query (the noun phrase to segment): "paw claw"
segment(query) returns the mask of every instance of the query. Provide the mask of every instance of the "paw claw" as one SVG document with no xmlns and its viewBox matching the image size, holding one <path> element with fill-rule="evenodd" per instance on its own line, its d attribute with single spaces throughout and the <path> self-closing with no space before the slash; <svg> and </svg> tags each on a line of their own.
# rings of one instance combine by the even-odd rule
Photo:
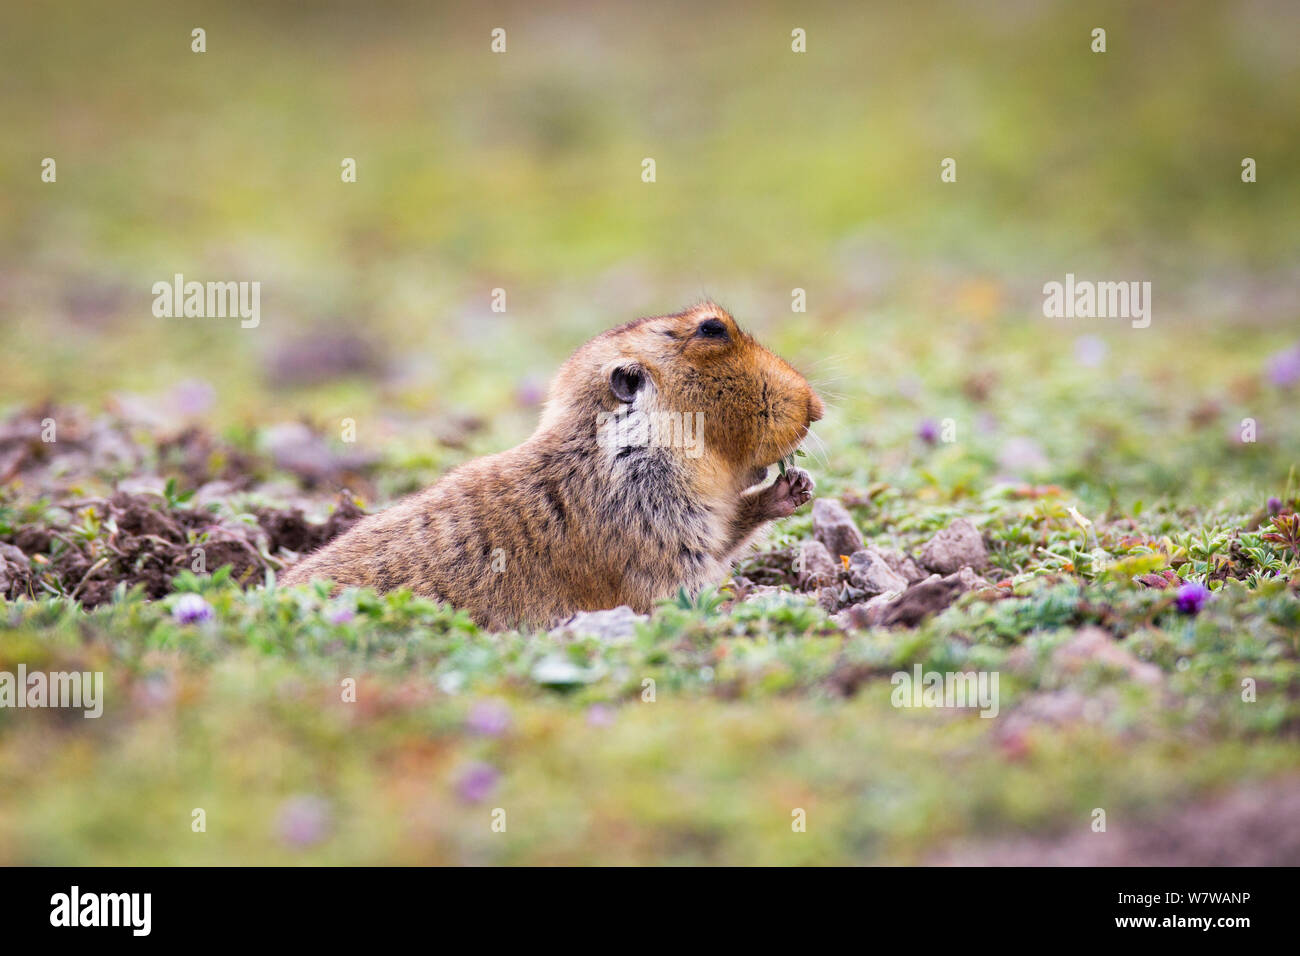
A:
<svg viewBox="0 0 1300 956">
<path fill-rule="evenodd" d="M 768 490 L 770 501 L 770 517 L 775 518 L 787 517 L 812 498 L 815 482 L 805 470 L 788 468 L 785 474 L 779 478 Z"/>
</svg>

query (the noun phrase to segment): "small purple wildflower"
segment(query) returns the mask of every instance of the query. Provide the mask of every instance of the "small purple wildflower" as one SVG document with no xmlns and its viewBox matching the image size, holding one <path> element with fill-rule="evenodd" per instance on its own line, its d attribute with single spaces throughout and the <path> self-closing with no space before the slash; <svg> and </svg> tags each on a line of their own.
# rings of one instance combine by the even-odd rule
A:
<svg viewBox="0 0 1300 956">
<path fill-rule="evenodd" d="M 327 622 L 333 625 L 341 625 L 349 623 L 355 618 L 355 610 L 347 606 L 335 606 L 327 611 L 325 615 Z"/>
<path fill-rule="evenodd" d="M 511 713 L 508 706 L 502 701 L 495 699 L 484 699 L 476 702 L 471 708 L 466 721 L 467 727 L 473 732 L 486 736 L 500 736 L 508 731 L 511 725 Z"/>
<path fill-rule="evenodd" d="M 1284 388 L 1290 388 L 1300 382 L 1300 344 L 1274 354 L 1270 359 L 1268 369 L 1269 380 L 1275 385 Z"/>
<path fill-rule="evenodd" d="M 589 707 L 586 716 L 587 723 L 591 726 L 602 727 L 611 725 L 614 720 L 614 710 L 606 704 L 597 703 Z"/>
<path fill-rule="evenodd" d="M 331 813 L 329 803 L 320 797 L 310 795 L 298 795 L 288 799 L 280 806 L 277 816 L 277 830 L 282 842 L 294 847 L 306 847 L 318 843 L 326 837 L 331 825 Z"/>
<path fill-rule="evenodd" d="M 208 382 L 196 379 L 187 379 L 177 384 L 171 391 L 170 399 L 172 406 L 186 416 L 199 416 L 208 412 L 212 407 L 216 398 L 216 390 Z"/>
<path fill-rule="evenodd" d="M 1074 345 L 1074 356 L 1077 363 L 1085 367 L 1094 368 L 1101 366 L 1105 360 L 1108 352 L 1107 342 L 1096 336 L 1086 335 L 1076 338 Z"/>
<path fill-rule="evenodd" d="M 199 595 L 190 593 L 182 595 L 172 608 L 172 617 L 179 623 L 185 625 L 203 622 L 210 620 L 214 617 L 214 611 L 210 604 Z"/>
<path fill-rule="evenodd" d="M 534 376 L 528 376 L 520 382 L 515 391 L 515 400 L 521 406 L 528 408 L 540 405 L 546 397 L 546 384 L 544 380 Z"/>
<path fill-rule="evenodd" d="M 1177 590 L 1175 601 L 1177 609 L 1182 613 L 1190 615 L 1196 615 L 1211 597 L 1211 593 L 1205 585 L 1199 582 L 1186 582 Z"/>
<path fill-rule="evenodd" d="M 928 444 L 935 444 L 939 438 L 939 424 L 932 419 L 927 418 L 920 423 L 917 430 L 917 435 L 920 439 Z"/>
<path fill-rule="evenodd" d="M 496 768 L 486 763 L 479 762 L 469 765 L 462 773 L 457 782 L 456 787 L 459 796 L 467 802 L 476 803 L 483 801 L 495 790 L 500 775 Z"/>
<path fill-rule="evenodd" d="M 1279 514 L 1282 508 L 1282 503 L 1280 499 L 1274 496 L 1272 496 L 1267 499 L 1267 510 L 1270 515 L 1275 515 Z"/>
</svg>

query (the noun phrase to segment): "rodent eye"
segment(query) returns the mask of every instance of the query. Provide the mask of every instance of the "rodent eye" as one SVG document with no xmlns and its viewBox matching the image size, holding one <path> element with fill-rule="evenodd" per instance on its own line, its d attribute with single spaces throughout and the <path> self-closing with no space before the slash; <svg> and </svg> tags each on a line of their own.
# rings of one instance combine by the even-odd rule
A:
<svg viewBox="0 0 1300 956">
<path fill-rule="evenodd" d="M 724 339 L 728 337 L 726 326 L 719 320 L 715 318 L 710 318 L 701 323 L 697 329 L 697 335 L 705 338 Z"/>
</svg>

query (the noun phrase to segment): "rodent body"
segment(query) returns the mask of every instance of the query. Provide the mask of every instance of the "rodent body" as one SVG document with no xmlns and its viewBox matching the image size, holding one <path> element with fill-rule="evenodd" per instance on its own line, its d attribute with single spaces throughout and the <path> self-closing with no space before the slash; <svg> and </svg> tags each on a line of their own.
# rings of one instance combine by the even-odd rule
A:
<svg viewBox="0 0 1300 956">
<path fill-rule="evenodd" d="M 579 348 L 553 379 L 539 427 L 523 445 L 456 467 L 429 488 L 359 522 L 348 532 L 288 570 L 286 585 L 326 577 L 339 585 L 370 586 L 381 592 L 403 587 L 467 610 L 481 627 L 551 627 L 579 611 L 627 605 L 642 613 L 683 587 L 692 593 L 727 576 L 733 559 L 767 521 L 787 515 L 811 498 L 812 482 L 807 473 L 790 468 L 771 485 L 756 489 L 771 465 L 792 454 L 823 410 L 821 400 L 798 372 L 741 331 L 730 315 L 708 302 L 678 314 L 640 319 L 604 333 Z"/>
</svg>

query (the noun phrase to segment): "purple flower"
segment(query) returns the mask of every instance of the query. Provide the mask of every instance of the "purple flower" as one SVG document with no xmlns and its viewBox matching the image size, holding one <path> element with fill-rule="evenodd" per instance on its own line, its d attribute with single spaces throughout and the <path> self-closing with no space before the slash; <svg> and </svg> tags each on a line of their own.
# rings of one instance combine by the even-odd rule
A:
<svg viewBox="0 0 1300 956">
<path fill-rule="evenodd" d="M 494 767 L 486 763 L 476 762 L 468 766 L 462 773 L 457 781 L 456 788 L 460 797 L 467 802 L 476 803 L 483 801 L 495 790 L 500 775 Z"/>
<path fill-rule="evenodd" d="M 172 406 L 186 416 L 199 416 L 209 411 L 215 402 L 216 392 L 213 386 L 205 381 L 194 379 L 188 379 L 179 383 L 172 389 L 170 398 Z"/>
<path fill-rule="evenodd" d="M 1192 615 L 1199 613 L 1203 606 L 1211 598 L 1211 593 L 1205 585 L 1199 582 L 1186 582 L 1177 590 L 1175 601 L 1177 609 L 1182 613 Z"/>
<path fill-rule="evenodd" d="M 586 720 L 589 725 L 601 727 L 611 725 L 614 720 L 614 712 L 612 708 L 605 704 L 597 703 L 589 707 L 586 716 Z"/>
<path fill-rule="evenodd" d="M 1280 513 L 1283 504 L 1279 498 L 1271 496 L 1267 500 L 1267 510 L 1270 515 L 1276 515 Z"/>
<path fill-rule="evenodd" d="M 1076 362 L 1085 367 L 1094 368 L 1099 367 L 1104 361 L 1108 352 L 1107 343 L 1099 337 L 1088 335 L 1077 337 L 1074 343 L 1074 354 Z"/>
<path fill-rule="evenodd" d="M 299 795 L 290 798 L 281 804 L 277 816 L 277 830 L 282 842 L 294 847 L 306 847 L 317 843 L 326 837 L 331 825 L 330 805 L 323 799 L 312 795 Z"/>
<path fill-rule="evenodd" d="M 172 608 L 172 616 L 178 623 L 186 625 L 193 624 L 210 620 L 214 617 L 214 611 L 210 604 L 200 596 L 190 593 L 182 595 Z"/>
<path fill-rule="evenodd" d="M 534 376 L 529 376 L 520 382 L 515 391 L 515 399 L 518 404 L 527 408 L 538 406 L 546 399 L 546 384 L 544 380 Z"/>
<path fill-rule="evenodd" d="M 1269 361 L 1268 373 L 1270 381 L 1278 387 L 1289 388 L 1300 382 L 1300 344 L 1274 354 Z"/>
<path fill-rule="evenodd" d="M 932 419 L 927 418 L 920 423 L 917 430 L 917 435 L 920 439 L 928 444 L 933 444 L 937 442 L 939 437 L 939 428 L 937 423 Z"/>
<path fill-rule="evenodd" d="M 351 622 L 355 617 L 355 610 L 347 606 L 337 606 L 328 610 L 325 615 L 327 622 L 334 625 L 342 625 Z"/>
<path fill-rule="evenodd" d="M 500 736 L 510 729 L 511 723 L 511 714 L 508 706 L 502 701 L 495 699 L 478 700 L 471 708 L 465 724 L 471 731 L 486 736 Z"/>
</svg>

